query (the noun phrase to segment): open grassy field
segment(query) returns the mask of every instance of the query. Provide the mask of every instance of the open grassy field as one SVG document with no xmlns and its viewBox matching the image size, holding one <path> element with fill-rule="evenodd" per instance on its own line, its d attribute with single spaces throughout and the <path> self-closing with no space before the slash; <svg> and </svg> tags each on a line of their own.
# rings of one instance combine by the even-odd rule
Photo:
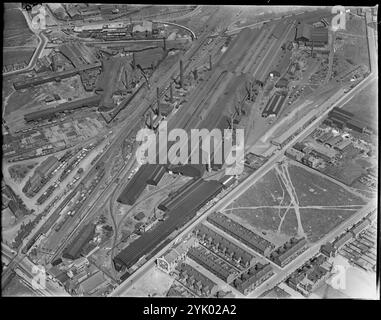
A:
<svg viewBox="0 0 381 320">
<path fill-rule="evenodd" d="M 20 277 L 16 275 L 2 292 L 3 297 L 4 296 L 36 296 L 36 295 L 30 288 L 25 285 Z"/>
<path fill-rule="evenodd" d="M 331 206 L 354 205 L 361 205 L 365 204 L 364 200 L 348 191 L 335 183 L 313 172 L 308 171 L 302 167 L 291 165 L 289 168 L 292 182 L 297 194 L 300 206 Z"/>
<path fill-rule="evenodd" d="M 355 117 L 367 124 L 372 126 L 377 130 L 378 108 L 378 81 L 372 81 L 369 86 L 365 88 L 353 97 L 349 102 L 344 105 L 343 109 L 353 113 Z"/>
<path fill-rule="evenodd" d="M 351 210 L 331 210 L 327 209 L 323 210 L 317 209 L 300 209 L 301 213 L 301 219 L 304 230 L 310 242 L 315 242 L 317 241 L 341 223 L 343 222 L 355 213 L 357 211 Z"/>
<path fill-rule="evenodd" d="M 7 66 L 8 65 L 19 64 L 24 63 L 27 65 L 32 57 L 35 50 L 35 48 L 27 47 L 23 48 L 11 49 L 3 49 L 3 65 Z"/>
<path fill-rule="evenodd" d="M 287 170 L 289 175 L 285 175 L 280 166 L 270 171 L 249 189 L 224 210 L 225 214 L 250 229 L 256 232 L 274 243 L 278 243 L 292 236 L 297 235 L 299 230 L 303 230 L 310 241 L 315 242 L 354 213 L 367 201 L 320 174 L 292 164 L 288 165 L 282 168 Z M 294 190 L 290 197 L 290 189 Z M 298 215 L 301 219 L 298 225 Z"/>
<path fill-rule="evenodd" d="M 10 3 L 4 3 L 4 18 L 3 41 L 4 41 L 3 46 L 6 47 L 20 46 L 25 45 L 31 42 L 35 37 L 28 27 L 27 23 L 21 11 L 16 6 L 20 4 Z"/>
</svg>

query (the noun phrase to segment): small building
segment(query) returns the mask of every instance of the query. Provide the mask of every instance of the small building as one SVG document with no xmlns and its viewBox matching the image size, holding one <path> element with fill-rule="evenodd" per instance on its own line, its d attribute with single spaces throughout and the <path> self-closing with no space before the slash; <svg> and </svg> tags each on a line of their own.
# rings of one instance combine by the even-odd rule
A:
<svg viewBox="0 0 381 320">
<path fill-rule="evenodd" d="M 192 237 L 190 239 L 185 241 L 181 243 L 177 246 L 172 249 L 168 252 L 162 257 L 158 258 L 156 262 L 159 269 L 160 269 L 165 272 L 169 273 L 173 271 L 178 263 L 185 258 L 189 249 L 197 244 L 197 242 L 196 238 Z"/>
<path fill-rule="evenodd" d="M 293 148 L 288 148 L 285 153 L 286 155 L 292 159 L 297 161 L 301 161 L 305 154 L 302 152 Z"/>
<path fill-rule="evenodd" d="M 327 257 L 331 257 L 335 256 L 336 252 L 335 248 L 334 247 L 331 242 L 326 242 L 328 243 L 323 244 L 320 249 L 320 252 L 327 256 Z"/>
<path fill-rule="evenodd" d="M 144 219 L 145 216 L 144 212 L 140 212 L 138 213 L 134 216 L 135 221 L 136 220 L 141 221 L 143 219 Z"/>
</svg>

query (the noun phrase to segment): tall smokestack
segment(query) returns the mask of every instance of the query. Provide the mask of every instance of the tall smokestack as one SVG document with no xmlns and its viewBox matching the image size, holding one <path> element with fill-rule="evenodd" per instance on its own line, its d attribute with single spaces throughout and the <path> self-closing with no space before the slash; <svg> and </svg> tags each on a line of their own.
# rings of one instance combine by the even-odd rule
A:
<svg viewBox="0 0 381 320">
<path fill-rule="evenodd" d="M 158 86 L 156 91 L 157 95 L 157 113 L 159 117 L 160 115 L 160 100 L 159 93 L 159 89 Z"/>
<path fill-rule="evenodd" d="M 129 88 L 128 75 L 127 70 L 125 70 L 125 80 L 126 88 L 128 89 Z"/>
<path fill-rule="evenodd" d="M 183 62 L 184 61 L 180 60 L 180 85 L 183 89 Z"/>
<path fill-rule="evenodd" d="M 197 69 L 194 69 L 193 73 L 195 81 L 196 80 L 197 82 L 198 77 L 198 73 Z"/>
<path fill-rule="evenodd" d="M 173 102 L 173 84 L 171 81 L 170 86 L 170 102 Z"/>
<path fill-rule="evenodd" d="M 212 62 L 211 55 L 209 55 L 209 70 L 212 70 Z"/>
<path fill-rule="evenodd" d="M 132 66 L 135 70 L 136 66 L 135 51 L 134 53 L 133 51 L 132 56 Z"/>
</svg>

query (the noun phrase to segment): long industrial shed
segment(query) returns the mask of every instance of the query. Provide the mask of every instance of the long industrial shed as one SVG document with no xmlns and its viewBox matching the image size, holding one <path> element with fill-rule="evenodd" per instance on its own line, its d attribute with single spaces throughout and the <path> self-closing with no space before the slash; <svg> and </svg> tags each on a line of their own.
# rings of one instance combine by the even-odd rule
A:
<svg viewBox="0 0 381 320">
<path fill-rule="evenodd" d="M 194 217 L 199 209 L 211 199 L 215 197 L 217 193 L 221 191 L 223 187 L 221 183 L 216 181 L 205 181 L 203 179 L 201 184 L 200 184 L 190 192 L 184 194 L 167 214 L 167 218 L 152 229 L 144 234 L 119 253 L 114 259 L 115 269 L 120 270 L 124 267 L 129 268 L 135 264 L 141 257 L 148 254 L 161 243 L 175 230 L 185 225 L 188 221 Z"/>
</svg>

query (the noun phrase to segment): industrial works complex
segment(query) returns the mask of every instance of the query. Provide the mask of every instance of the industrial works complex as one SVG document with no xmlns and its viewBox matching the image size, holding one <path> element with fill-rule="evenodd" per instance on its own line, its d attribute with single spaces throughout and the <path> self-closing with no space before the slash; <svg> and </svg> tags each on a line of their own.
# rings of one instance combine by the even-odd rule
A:
<svg viewBox="0 0 381 320">
<path fill-rule="evenodd" d="M 369 45 L 367 54 L 369 65 L 345 51 L 356 31 L 342 30 L 337 32 L 329 25 L 334 14 L 326 8 L 287 10 L 256 15 L 241 7 L 181 6 L 172 11 L 170 6 L 65 4 L 47 5 L 50 18 L 48 29 L 34 34 L 40 41 L 29 65 L 13 65 L 14 71 L 4 70 L 12 97 L 3 123 L 5 166 L 2 190 L 7 226 L 20 226 L 14 236 L 6 229 L 4 248 L 11 248 L 9 267 L 4 273 L 7 283 L 16 275 L 28 282 L 30 266 L 45 265 L 49 281 L 70 295 L 109 296 L 158 296 L 196 298 L 310 296 L 332 275 L 339 254 L 347 259 L 349 264 L 370 271 L 375 270 L 375 209 L 372 203 L 376 192 L 375 139 L 378 130 L 352 104 L 375 78 Z M 364 22 L 366 39 L 358 37 L 356 41 L 370 43 L 369 15 L 350 9 L 349 30 Z M 12 102 L 19 97 L 24 104 L 14 114 Z M 23 12 L 29 27 L 33 12 Z"/>
</svg>

